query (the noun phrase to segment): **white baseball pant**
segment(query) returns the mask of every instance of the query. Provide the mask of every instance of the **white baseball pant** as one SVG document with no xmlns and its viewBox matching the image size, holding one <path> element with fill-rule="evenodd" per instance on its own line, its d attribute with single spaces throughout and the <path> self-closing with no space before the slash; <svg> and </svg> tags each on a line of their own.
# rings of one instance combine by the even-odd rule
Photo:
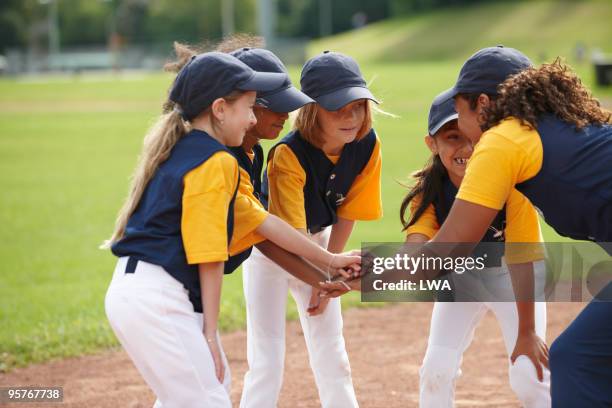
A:
<svg viewBox="0 0 612 408">
<path fill-rule="evenodd" d="M 226 408 L 232 406 L 229 395 L 231 379 L 226 356 L 222 356 L 225 366 L 225 377 L 222 385 L 216 377 L 213 359 L 203 333 L 203 315 L 194 311 L 188 297 L 188 292 L 181 283 L 159 266 L 139 261 L 134 273 L 125 273 L 127 256 L 118 260 L 105 300 L 106 313 L 113 330 L 138 370 L 157 398 L 155 407 L 174 408 L 204 407 Z"/>
<path fill-rule="evenodd" d="M 518 315 L 515 302 L 436 302 L 433 309 L 427 350 L 420 371 L 420 408 L 445 408 L 454 407 L 455 381 L 461 374 L 462 355 L 472 342 L 476 326 L 489 309 L 493 312 L 501 329 L 507 354 L 511 355 L 517 340 L 518 328 Z M 544 367 L 544 381 L 540 382 L 532 362 L 525 356 L 519 356 L 513 365 L 508 358 L 510 386 L 522 405 L 527 408 L 547 408 L 551 407 L 550 390 L 550 371 Z M 510 276 L 506 265 L 499 268 L 490 268 L 474 273 L 478 282 L 471 281 L 469 285 L 470 289 L 499 293 L 501 287 L 512 291 Z M 545 340 L 546 328 L 546 302 L 535 302 L 535 329 L 538 336 Z M 544 266 L 543 262 L 536 262 L 536 287 L 543 282 Z"/>
<path fill-rule="evenodd" d="M 316 316 L 309 316 L 307 310 L 313 287 L 296 279 L 255 248 L 250 257 L 243 265 L 243 280 L 247 309 L 247 356 L 249 369 L 245 375 L 240 408 L 272 408 L 277 406 L 284 370 L 285 348 L 285 328 L 287 293 L 291 293 L 296 302 L 308 352 L 310 365 L 313 371 L 322 407 L 329 408 L 349 408 L 358 406 L 352 382 L 351 372 L 342 331 L 343 323 L 339 298 L 332 299 L 323 314 Z M 328 243 L 330 228 L 312 236 L 319 245 L 326 247 Z"/>
</svg>

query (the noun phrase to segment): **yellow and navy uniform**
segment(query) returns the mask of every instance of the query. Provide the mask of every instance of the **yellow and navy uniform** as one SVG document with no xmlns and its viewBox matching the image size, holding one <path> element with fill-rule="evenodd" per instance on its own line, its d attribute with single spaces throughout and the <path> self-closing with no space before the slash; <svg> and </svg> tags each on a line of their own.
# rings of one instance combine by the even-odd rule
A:
<svg viewBox="0 0 612 408">
<path fill-rule="evenodd" d="M 234 208 L 234 214 L 235 224 L 232 242 L 230 245 L 230 255 L 234 256 L 246 250 L 265 239 L 262 235 L 258 234 L 255 230 L 263 223 L 269 214 L 265 209 L 257 197 L 260 194 L 255 189 L 252 181 L 254 177 L 259 178 L 260 176 L 256 174 L 250 174 L 244 165 L 240 165 L 240 182 Z M 255 156 L 255 151 L 245 152 L 249 161 L 254 164 Z M 262 149 L 257 144 L 257 148 Z M 242 149 L 242 147 L 237 148 Z"/>
<path fill-rule="evenodd" d="M 507 118 L 484 133 L 477 144 L 468 164 L 457 198 L 493 209 L 500 209 L 507 200 L 513 189 L 519 190 L 541 211 L 544 218 L 559 234 L 576 239 L 585 239 L 601 242 L 612 241 L 612 172 L 609 167 L 612 154 L 612 125 L 597 126 L 591 125 L 579 130 L 551 115 L 544 115 L 538 120 L 537 129 L 526 126 L 515 118 Z"/>
<path fill-rule="evenodd" d="M 524 125 L 516 118 L 509 117 L 483 133 L 469 162 L 457 198 L 497 210 L 515 188 L 521 192 L 541 211 L 544 218 L 560 235 L 597 242 L 612 256 L 612 186 L 611 158 L 612 154 L 612 124 L 590 125 L 579 129 L 551 114 L 538 116 L 534 129 Z M 595 406 L 612 406 L 612 370 L 609 362 L 612 357 L 612 303 L 597 300 L 611 299 L 612 283 L 608 283 L 597 293 L 592 293 L 595 297 L 550 347 L 551 389 L 552 405 L 556 407 Z"/>
<path fill-rule="evenodd" d="M 309 171 L 314 173 L 313 166 L 308 170 L 296 153 L 291 144 L 283 143 L 276 145 L 268 162 L 267 173 L 269 209 L 270 213 L 277 215 L 295 228 L 312 230 L 312 225 L 309 225 L 309 199 L 317 199 L 305 193 L 308 180 L 318 177 L 326 179 L 340 177 L 341 173 L 334 170 L 334 166 L 338 165 L 344 152 L 337 156 L 328 155 L 311 145 L 298 135 L 302 142 L 308 145 L 310 149 L 315 149 L 322 153 L 330 163 L 331 174 L 308 174 Z M 372 131 L 373 147 L 366 160 L 363 168 L 356 170 L 347 193 L 336 199 L 335 216 L 351 220 L 374 220 L 382 217 L 381 186 L 381 175 L 382 159 L 380 141 Z M 319 189 L 319 196 L 325 195 L 326 191 Z"/>
<path fill-rule="evenodd" d="M 460 186 L 457 198 L 490 208 L 500 210 L 509 198 L 511 192 L 515 191 L 514 186 L 535 176 L 541 168 L 543 159 L 543 150 L 541 140 L 536 130 L 525 127 L 516 119 L 504 121 L 499 125 L 484 133 L 475 147 L 473 154 L 468 163 L 465 176 Z"/>
<path fill-rule="evenodd" d="M 183 179 L 184 183 L 184 190 L 182 200 L 183 210 L 181 220 L 181 231 L 187 262 L 191 264 L 226 261 L 229 255 L 228 244 L 228 235 L 226 227 L 226 221 L 229 204 L 238 185 L 239 174 L 238 165 L 235 158 L 228 151 L 222 151 L 215 154 L 208 160 L 185 175 Z M 234 216 L 234 224 L 231 242 L 235 240 L 238 225 Z M 237 194 L 234 204 L 234 214 L 238 196 Z M 242 184 L 242 176 L 239 183 Z"/>
<path fill-rule="evenodd" d="M 125 273 L 133 273 L 139 260 L 162 267 L 188 290 L 190 300 L 196 312 L 202 312 L 198 264 L 228 260 L 229 249 L 234 227 L 234 207 L 239 181 L 238 163 L 225 146 L 203 131 L 192 130 L 180 139 L 173 148 L 168 159 L 163 162 L 149 181 L 136 209 L 129 217 L 123 237 L 112 245 L 112 253 L 119 257 L 129 257 Z"/>
<path fill-rule="evenodd" d="M 496 220 L 501 217 L 505 218 L 502 240 L 507 243 L 505 256 L 507 263 L 519 263 L 530 262 L 543 259 L 543 248 L 539 245 L 511 245 L 519 243 L 540 243 L 542 239 L 537 212 L 524 195 L 515 189 L 510 192 L 508 200 Z M 426 209 L 416 222 L 406 229 L 406 235 L 418 233 L 424 235 L 430 240 L 434 237 L 443 222 L 440 218 L 433 202 Z M 422 199 L 420 194 L 410 202 L 410 211 L 414 214 L 419 206 Z M 485 237 L 484 241 L 494 241 Z"/>
</svg>

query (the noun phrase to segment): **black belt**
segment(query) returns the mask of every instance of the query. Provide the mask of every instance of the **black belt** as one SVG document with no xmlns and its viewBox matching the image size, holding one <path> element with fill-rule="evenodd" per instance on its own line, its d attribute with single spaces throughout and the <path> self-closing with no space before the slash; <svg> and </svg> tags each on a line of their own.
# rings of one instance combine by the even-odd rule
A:
<svg viewBox="0 0 612 408">
<path fill-rule="evenodd" d="M 127 261 L 125 271 L 126 275 L 128 273 L 134 273 L 138 263 L 138 259 L 135 258 L 130 256 Z"/>
</svg>

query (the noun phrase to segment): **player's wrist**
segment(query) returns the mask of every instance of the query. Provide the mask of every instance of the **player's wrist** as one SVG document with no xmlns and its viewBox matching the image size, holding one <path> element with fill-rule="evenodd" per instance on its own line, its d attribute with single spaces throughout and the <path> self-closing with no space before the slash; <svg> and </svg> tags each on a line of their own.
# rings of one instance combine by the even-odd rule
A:
<svg viewBox="0 0 612 408">
<path fill-rule="evenodd" d="M 217 336 L 217 328 L 215 327 L 205 327 L 203 331 L 203 333 L 205 337 L 207 340 L 208 341 L 209 339 L 216 340 Z"/>
<path fill-rule="evenodd" d="M 523 327 L 519 326 L 518 332 L 519 336 L 536 334 L 535 329 L 535 327 Z"/>
</svg>

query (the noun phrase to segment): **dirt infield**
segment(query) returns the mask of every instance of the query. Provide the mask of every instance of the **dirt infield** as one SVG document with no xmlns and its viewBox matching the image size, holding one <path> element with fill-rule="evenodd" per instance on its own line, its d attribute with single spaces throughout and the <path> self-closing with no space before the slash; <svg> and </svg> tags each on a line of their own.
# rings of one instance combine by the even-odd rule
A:
<svg viewBox="0 0 612 408">
<path fill-rule="evenodd" d="M 399 304 L 382 308 L 352 309 L 344 314 L 345 327 L 344 331 L 351 363 L 355 388 L 361 407 L 416 407 L 418 399 L 418 369 L 426 348 L 432 304 Z M 63 386 L 65 395 L 62 407 L 151 407 L 155 397 L 145 384 L 124 352 L 120 350 L 85 357 L 63 360 L 16 370 L 0 376 L 0 386 Z M 474 342 L 466 353 L 462 368 L 463 374 L 457 381 L 457 407 L 518 407 L 518 403 L 508 386 L 506 357 L 500 331 L 493 316 L 489 312 L 477 329 Z M 284 384 L 279 407 L 319 407 L 314 380 L 309 368 L 306 351 L 299 323 L 293 322 L 287 325 L 287 354 Z M 232 401 L 238 406 L 246 364 L 246 332 L 240 331 L 223 335 L 223 344 L 229 358 L 232 374 Z M 556 303 L 548 305 L 548 343 L 550 344 L 585 305 L 580 304 Z M 57 407 L 58 404 L 39 404 L 34 407 Z M 26 407 L 26 404 L 11 404 L 10 406 Z"/>
</svg>

